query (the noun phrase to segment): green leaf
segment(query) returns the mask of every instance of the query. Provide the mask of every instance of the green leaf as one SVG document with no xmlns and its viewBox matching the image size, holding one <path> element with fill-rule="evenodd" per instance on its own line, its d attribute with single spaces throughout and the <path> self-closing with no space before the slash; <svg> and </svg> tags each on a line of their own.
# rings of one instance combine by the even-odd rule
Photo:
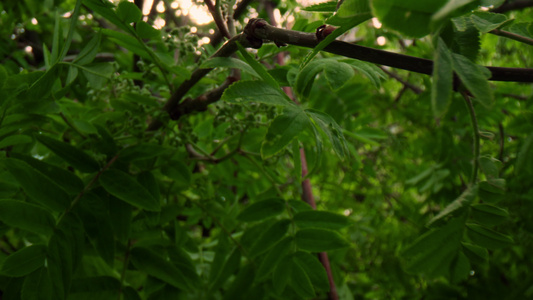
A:
<svg viewBox="0 0 533 300">
<path fill-rule="evenodd" d="M 123 0 L 118 5 L 116 12 L 117 15 L 120 20 L 125 23 L 135 23 L 140 21 L 142 16 L 142 13 L 140 9 L 134 3 Z"/>
<path fill-rule="evenodd" d="M 283 239 L 287 232 L 290 224 L 290 220 L 283 219 L 278 221 L 273 224 L 260 235 L 257 240 L 250 249 L 250 253 L 251 257 L 255 257 L 267 251 L 275 245 L 282 239 Z"/>
<path fill-rule="evenodd" d="M 191 290 L 191 286 L 189 285 L 189 281 L 180 270 L 171 264 L 161 256 L 146 248 L 140 247 L 134 247 L 131 251 L 131 257 L 133 265 L 138 269 L 175 287 L 184 290 Z"/>
<path fill-rule="evenodd" d="M 229 255 L 215 281 L 211 281 L 210 290 L 216 290 L 220 288 L 228 279 L 232 275 L 233 275 L 240 265 L 241 255 L 240 249 L 234 248 L 230 255 Z"/>
<path fill-rule="evenodd" d="M 296 89 L 297 93 L 305 97 L 309 95 L 313 83 L 317 74 L 323 71 L 326 80 L 331 89 L 335 91 L 339 89 L 349 80 L 354 76 L 354 70 L 349 64 L 335 60 L 337 59 L 329 58 L 322 59 L 317 59 L 311 62 L 302 69 L 298 74 L 296 80 Z"/>
<path fill-rule="evenodd" d="M 25 162 L 50 179 L 56 183 L 60 187 L 64 190 L 71 195 L 75 195 L 82 191 L 84 184 L 82 180 L 72 172 L 66 170 L 50 164 L 39 160 L 27 155 L 23 155 L 18 153 L 12 153 L 11 157 L 21 160 Z"/>
<path fill-rule="evenodd" d="M 488 79 L 491 75 L 490 71 L 486 68 L 475 64 L 465 57 L 458 54 L 452 53 L 453 68 L 468 91 L 470 91 L 477 101 L 487 107 L 491 106 L 493 102 L 493 95 L 492 90 L 488 82 Z"/>
<path fill-rule="evenodd" d="M 456 283 L 458 283 L 462 281 L 467 279 L 471 270 L 471 267 L 470 262 L 466 255 L 462 252 L 460 251 L 452 263 L 450 273 L 450 278 L 451 282 Z"/>
<path fill-rule="evenodd" d="M 156 144 L 142 143 L 144 144 L 139 144 L 128 147 L 120 151 L 119 155 L 119 159 L 126 161 L 136 161 L 155 158 L 156 157 L 160 157 L 166 154 L 170 154 L 172 151 L 172 149 Z"/>
<path fill-rule="evenodd" d="M 239 69 L 259 78 L 259 74 L 248 64 L 239 59 L 228 57 L 213 57 L 208 59 L 201 64 L 199 68 L 205 69 L 222 67 L 223 68 L 230 68 Z"/>
<path fill-rule="evenodd" d="M 70 164 L 75 168 L 82 172 L 88 172 L 86 173 L 97 172 L 100 168 L 98 162 L 89 155 L 82 151 L 71 145 L 54 139 L 43 135 L 36 135 L 37 140 L 48 148 L 58 156 L 66 162 Z"/>
<path fill-rule="evenodd" d="M 299 249 L 308 251 L 313 252 L 322 252 L 344 248 L 351 246 L 347 241 L 342 238 L 337 232 L 324 229 L 310 228 L 305 229 L 301 229 L 296 232 L 295 238 L 296 244 Z"/>
<path fill-rule="evenodd" d="M 461 14 L 461 10 L 462 11 L 468 12 L 469 8 L 473 9 L 477 5 L 476 0 L 455 0 L 451 1 L 446 1 L 446 4 L 433 15 L 431 19 L 433 28 L 435 28 L 437 24 L 443 23 L 447 19 L 451 17 L 455 14 Z"/>
<path fill-rule="evenodd" d="M 330 291 L 330 286 L 327 274 L 325 268 L 319 260 L 317 256 L 307 252 L 299 251 L 293 254 L 294 262 L 301 267 L 309 278 L 313 286 L 316 291 Z"/>
<path fill-rule="evenodd" d="M 80 300 L 87 300 L 99 298 L 100 299 L 111 299 L 115 297 L 119 292 L 121 288 L 120 281 L 113 277 L 107 276 L 100 276 L 96 277 L 88 277 L 75 279 L 72 283 L 72 287 L 70 291 L 69 298 Z"/>
<path fill-rule="evenodd" d="M 337 5 L 337 1 L 329 1 L 327 2 L 319 3 L 304 7 L 303 9 L 304 11 L 315 12 L 334 12 L 336 9 Z"/>
<path fill-rule="evenodd" d="M 303 211 L 298 213 L 294 215 L 294 221 L 297 226 L 301 228 L 318 228 L 335 230 L 343 228 L 351 225 L 350 220 L 345 216 L 330 212 L 324 211 L 318 211 L 313 210 L 309 211 Z"/>
<path fill-rule="evenodd" d="M 89 65 L 81 66 L 77 67 L 82 70 L 82 72 L 89 82 L 92 88 L 100 89 L 111 79 L 112 75 L 115 70 L 113 64 L 105 62 L 103 63 L 94 63 Z"/>
<path fill-rule="evenodd" d="M 263 159 L 273 156 L 284 148 L 300 133 L 310 126 L 309 118 L 305 112 L 298 108 L 291 108 L 287 107 L 282 114 L 276 117 L 270 125 L 269 127 L 261 148 L 261 154 Z"/>
<path fill-rule="evenodd" d="M 483 181 L 479 183 L 479 187 L 484 190 L 495 194 L 504 194 L 506 189 L 506 183 L 505 179 L 501 178 L 493 178 L 485 181 Z"/>
<path fill-rule="evenodd" d="M 508 19 L 506 15 L 480 11 L 478 12 L 474 12 L 470 17 L 473 23 L 480 32 L 485 33 L 498 28 L 504 26 L 513 20 Z"/>
<path fill-rule="evenodd" d="M 280 214 L 284 211 L 285 205 L 285 200 L 278 198 L 272 198 L 253 203 L 244 209 L 237 217 L 238 220 L 245 222 L 255 222 L 259 221 L 276 216 Z"/>
<path fill-rule="evenodd" d="M 83 4 L 93 11 L 99 14 L 107 20 L 123 30 L 127 32 L 132 32 L 132 27 L 125 23 L 118 17 L 116 13 L 113 9 L 115 6 L 111 2 L 98 0 L 83 0 Z"/>
<path fill-rule="evenodd" d="M 343 130 L 333 118 L 327 114 L 318 110 L 312 109 L 305 109 L 306 113 L 312 118 L 314 122 L 326 135 L 329 139 L 337 155 L 342 159 L 344 159 L 348 151 L 347 143 L 345 138 L 343 134 Z"/>
<path fill-rule="evenodd" d="M 443 40 L 439 37 L 437 44 L 437 51 L 435 52 L 434 65 L 432 77 L 433 78 L 432 82 L 431 99 L 432 107 L 434 115 L 437 118 L 444 116 L 448 108 L 452 98 L 453 88 L 453 74 L 452 59 L 450 51 L 447 48 Z"/>
<path fill-rule="evenodd" d="M 265 257 L 261 263 L 257 272 L 257 280 L 261 281 L 267 278 L 267 277 L 277 266 L 280 262 L 289 252 L 293 244 L 293 239 L 290 237 L 286 237 L 279 242 L 267 253 Z"/>
<path fill-rule="evenodd" d="M 487 178 L 491 179 L 495 179 L 499 177 L 499 173 L 503 166 L 502 162 L 494 158 L 486 156 L 483 156 L 479 158 L 479 163 L 481 171 L 485 174 Z"/>
<path fill-rule="evenodd" d="M 257 103 L 261 103 L 269 105 L 277 105 L 285 107 L 294 105 L 290 100 L 286 99 L 281 90 L 273 87 L 261 81 L 238 81 L 225 90 L 221 98 L 222 101 L 239 104 L 244 104 L 250 102 Z"/>
<path fill-rule="evenodd" d="M 13 135 L 5 137 L 1 140 L 0 141 L 0 149 L 6 148 L 10 146 L 14 146 L 22 144 L 30 143 L 34 140 L 29 136 L 25 135 Z"/>
<path fill-rule="evenodd" d="M 102 35 L 100 31 L 99 33 L 94 36 L 86 45 L 77 56 L 74 60 L 73 63 L 77 64 L 78 65 L 84 65 L 92 62 L 96 56 L 99 50 Z"/>
<path fill-rule="evenodd" d="M 52 285 L 48 271 L 47 267 L 41 267 L 27 276 L 26 277 L 23 284 L 21 294 L 21 299 L 28 300 L 53 300 L 52 291 Z"/>
<path fill-rule="evenodd" d="M 38 206 L 28 203 L 15 200 L 0 200 L 0 220 L 10 226 L 36 233 L 45 235 L 47 236 L 51 234 L 55 226 L 55 220 L 49 212 Z"/>
<path fill-rule="evenodd" d="M 98 180 L 107 192 L 123 201 L 139 208 L 151 211 L 160 211 L 160 204 L 158 200 L 154 198 L 150 192 L 140 184 L 130 175 L 124 172 L 114 169 L 109 169 L 101 174 Z"/>
<path fill-rule="evenodd" d="M 506 247 L 514 244 L 513 239 L 509 236 L 499 233 L 493 230 L 480 225 L 470 223 L 466 225 L 468 229 L 467 231 L 468 235 L 473 242 L 478 245 L 490 249 L 497 249 Z"/>
<path fill-rule="evenodd" d="M 488 204 L 477 204 L 472 206 L 471 215 L 472 219 L 477 222 L 483 225 L 491 226 L 493 225 L 497 225 L 505 221 L 509 218 L 509 213 L 505 210 L 496 206 Z"/>
<path fill-rule="evenodd" d="M 482 265 L 487 263 L 489 258 L 488 251 L 487 249 L 479 246 L 468 243 L 463 242 L 462 244 L 463 248 L 463 252 L 471 261 L 475 263 L 482 264 Z"/>
<path fill-rule="evenodd" d="M 444 0 L 422 1 L 388 0 L 373 0 L 371 3 L 373 15 L 378 18 L 381 23 L 389 28 L 396 30 L 408 36 L 418 38 L 428 35 L 431 31 L 430 25 L 432 16 L 448 1 Z"/>
<path fill-rule="evenodd" d="M 402 257 L 407 260 L 407 272 L 422 273 L 432 278 L 442 276 L 449 277 L 453 261 L 456 257 L 460 249 L 464 226 L 465 218 L 455 218 L 450 221 L 443 227 L 431 229 L 418 238 L 410 245 L 402 251 Z"/>
<path fill-rule="evenodd" d="M 143 39 L 161 40 L 161 31 L 155 28 L 146 22 L 145 21 L 141 21 L 136 24 L 136 31 L 139 37 Z"/>
<path fill-rule="evenodd" d="M 274 88 L 279 90 L 280 89 L 279 85 L 275 79 L 269 74 L 266 68 L 255 59 L 237 42 L 237 46 L 241 55 L 243 56 L 246 61 L 256 73 L 260 76 L 262 80 L 270 86 Z M 282 94 L 286 98 L 290 101 L 286 95 Z"/>
<path fill-rule="evenodd" d="M 474 201 L 478 191 L 476 186 L 470 187 L 462 194 L 456 199 L 442 210 L 440 211 L 438 215 L 432 218 L 427 224 L 428 227 L 442 223 L 446 218 L 450 217 L 454 217 L 462 214 L 465 210 L 469 208 L 472 202 Z"/>
<path fill-rule="evenodd" d="M 367 77 L 371 82 L 375 88 L 379 89 L 381 86 L 381 80 L 388 78 L 384 71 L 374 64 L 354 59 L 342 60 L 342 61 L 350 65 Z"/>
<path fill-rule="evenodd" d="M 115 43 L 140 56 L 145 59 L 151 60 L 151 56 L 140 42 L 135 38 L 129 35 L 119 32 L 104 28 L 100 31 L 104 34 L 109 37 L 110 40 Z M 130 25 L 128 31 L 133 30 Z"/>
<path fill-rule="evenodd" d="M 5 260 L 0 271 L 3 275 L 17 277 L 24 276 L 36 270 L 44 265 L 46 256 L 46 247 L 42 245 L 33 245 L 21 249 L 14 253 L 8 256 Z"/>
<path fill-rule="evenodd" d="M 533 39 L 533 22 L 521 22 L 517 23 L 514 23 L 511 25 L 505 28 L 507 30 L 518 35 Z"/>
<path fill-rule="evenodd" d="M 26 162 L 12 158 L 4 159 L 3 161 L 8 170 L 19 183 L 27 195 L 35 201 L 52 210 L 58 211 L 62 211 L 70 206 L 70 198 L 67 193 L 49 178 L 30 166 Z"/>
<path fill-rule="evenodd" d="M 296 292 L 300 296 L 304 298 L 311 298 L 315 296 L 314 288 L 309 278 L 303 268 L 297 263 L 293 263 L 291 273 L 291 286 Z"/>
<path fill-rule="evenodd" d="M 285 256 L 281 261 L 276 267 L 273 274 L 272 279 L 274 290 L 279 296 L 284 290 L 289 283 L 291 278 L 293 268 L 292 267 L 293 261 L 291 256 Z"/>
</svg>

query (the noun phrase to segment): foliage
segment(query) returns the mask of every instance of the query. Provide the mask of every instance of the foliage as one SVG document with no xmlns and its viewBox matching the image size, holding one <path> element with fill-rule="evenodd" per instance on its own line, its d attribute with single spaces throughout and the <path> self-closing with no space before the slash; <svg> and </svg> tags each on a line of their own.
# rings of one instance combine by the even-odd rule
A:
<svg viewBox="0 0 533 300">
<path fill-rule="evenodd" d="M 275 1 L 284 27 L 313 34 L 321 24 L 339 25 L 312 50 L 294 44 L 280 48 L 266 43 L 253 52 L 238 43 L 235 56 L 220 55 L 219 25 L 232 35 L 241 32 L 253 13 L 267 20 L 273 3 L 244 1 L 234 10 L 235 1 L 207 1 L 215 18 L 236 14 L 225 23 L 197 25 L 170 1 L 155 1 L 148 16 L 133 2 L 99 0 L 23 1 L 0 2 L 0 296 L 6 299 L 332 299 L 441 299 L 525 299 L 533 296 L 532 262 L 528 253 L 533 252 L 533 96 L 532 83 L 494 82 L 486 65 L 514 68 L 533 67 L 533 8 L 494 13 L 485 8 L 512 5 L 513 1 L 422 1 L 344 0 L 341 5 L 331 2 L 306 6 L 292 0 Z M 354 43 L 354 34 L 359 45 L 433 60 L 432 76 L 383 67 L 326 53 L 335 37 Z M 165 104 L 185 90 L 181 104 L 193 107 L 179 118 L 171 116 Z M 375 43 L 378 36 L 386 39 L 384 46 Z M 211 31 L 211 43 L 202 40 Z"/>
</svg>

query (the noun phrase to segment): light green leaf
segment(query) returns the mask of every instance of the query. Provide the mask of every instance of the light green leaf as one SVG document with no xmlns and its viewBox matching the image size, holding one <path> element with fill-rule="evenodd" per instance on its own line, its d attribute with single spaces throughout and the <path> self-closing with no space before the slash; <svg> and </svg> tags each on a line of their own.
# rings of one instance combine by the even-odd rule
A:
<svg viewBox="0 0 533 300">
<path fill-rule="evenodd" d="M 282 114 L 276 117 L 270 125 L 269 127 L 261 148 L 261 154 L 264 160 L 265 159 L 274 155 L 280 151 L 286 146 L 299 134 L 311 125 L 309 118 L 305 112 L 298 108 L 291 108 L 287 107 Z"/>
<path fill-rule="evenodd" d="M 442 22 L 447 19 L 451 17 L 459 10 L 463 8 L 465 10 L 472 7 L 478 3 L 472 3 L 477 1 L 475 0 L 453 0 L 449 1 L 446 1 L 446 4 L 433 15 L 431 19 L 433 27 L 435 25 Z"/>
<path fill-rule="evenodd" d="M 293 241 L 291 237 L 286 237 L 279 242 L 267 253 L 265 257 L 261 263 L 257 272 L 257 280 L 261 281 L 265 279 L 278 265 L 283 258 L 288 254 L 293 244 Z"/>
<path fill-rule="evenodd" d="M 75 168 L 82 172 L 86 172 L 89 173 L 98 171 L 100 167 L 97 161 L 89 155 L 75 147 L 71 145 L 54 139 L 43 135 L 35 135 L 37 140 L 48 148 L 58 156 L 66 162 L 70 164 Z"/>
<path fill-rule="evenodd" d="M 3 275 L 17 277 L 23 276 L 29 274 L 34 271 L 43 266 L 45 261 L 46 255 L 46 247 L 42 245 L 34 245 L 25 247 L 10 255 L 6 258 L 4 262 L 0 271 Z"/>
<path fill-rule="evenodd" d="M 533 39 L 533 22 L 521 22 L 517 23 L 514 23 L 508 27 L 504 28 L 507 30 L 518 35 Z"/>
<path fill-rule="evenodd" d="M 282 239 L 283 239 L 287 232 L 290 224 L 290 220 L 284 219 L 279 220 L 273 224 L 260 235 L 257 240 L 250 249 L 250 253 L 251 257 L 255 257 L 269 250 L 275 245 Z"/>
<path fill-rule="evenodd" d="M 113 8 L 115 7 L 112 3 L 108 1 L 94 0 L 83 0 L 83 4 L 93 11 L 99 14 L 107 20 L 118 27 L 127 32 L 133 32 L 133 28 L 129 25 L 124 23 L 117 15 Z"/>
<path fill-rule="evenodd" d="M 297 245 L 299 249 L 308 251 L 313 252 L 321 252 L 339 249 L 349 247 L 350 245 L 347 241 L 342 238 L 337 232 L 324 229 L 311 228 L 307 228 L 298 230 L 295 236 L 296 245 Z"/>
<path fill-rule="evenodd" d="M 98 180 L 107 192 L 123 201 L 139 208 L 151 211 L 160 211 L 160 204 L 158 200 L 154 198 L 150 192 L 140 184 L 130 175 L 124 172 L 114 169 L 109 169 L 101 174 Z"/>
<path fill-rule="evenodd" d="M 445 4 L 449 1 L 444 0 L 422 1 L 388 0 L 372 0 L 371 3 L 373 15 L 378 18 L 381 23 L 389 28 L 396 30 L 408 36 L 419 38 L 429 34 L 432 31 L 430 25 L 432 16 Z"/>
<path fill-rule="evenodd" d="M 273 87 L 261 81 L 238 81 L 225 90 L 221 98 L 222 101 L 226 101 L 232 103 L 237 103 L 242 104 L 250 102 L 268 104 L 266 105 L 295 106 L 292 102 L 285 97 L 281 90 Z"/>
<path fill-rule="evenodd" d="M 478 245 L 490 249 L 497 249 L 507 247 L 513 245 L 514 243 L 513 239 L 510 236 L 499 233 L 493 230 L 483 226 L 471 223 L 467 225 L 467 231 L 468 235 L 473 242 Z"/>
<path fill-rule="evenodd" d="M 14 200 L 0 200 L 0 220 L 10 226 L 20 228 L 32 232 L 49 236 L 51 234 L 55 226 L 55 221 L 52 215 L 44 209 L 38 206 L 25 202 Z"/>
<path fill-rule="evenodd" d="M 433 78 L 432 82 L 431 99 L 432 107 L 434 115 L 437 118 L 444 116 L 448 108 L 452 98 L 453 88 L 453 71 L 451 53 L 447 48 L 443 40 L 439 37 L 437 44 L 437 51 L 435 52 L 434 65 L 432 77 Z"/>
<path fill-rule="evenodd" d="M 381 81 L 387 77 L 384 71 L 374 64 L 359 60 L 351 59 L 341 61 L 350 65 L 367 77 L 371 82 L 375 88 L 379 89 L 381 86 Z"/>
<path fill-rule="evenodd" d="M 212 57 L 201 64 L 199 68 L 216 68 L 218 67 L 239 69 L 259 78 L 260 77 L 256 71 L 248 64 L 239 59 L 228 57 Z"/>
<path fill-rule="evenodd" d="M 245 222 L 255 222 L 259 221 L 276 216 L 280 214 L 284 211 L 285 205 L 285 200 L 278 198 L 272 198 L 253 203 L 249 206 L 244 209 L 237 217 L 238 220 Z"/>
<path fill-rule="evenodd" d="M 487 107 L 491 106 L 493 102 L 493 95 L 492 90 L 488 82 L 488 79 L 491 75 L 490 71 L 484 67 L 476 65 L 467 58 L 458 54 L 452 53 L 453 68 L 468 91 L 470 91 L 477 101 Z"/>
<path fill-rule="evenodd" d="M 345 216 L 330 212 L 326 211 L 320 211 L 313 210 L 309 211 L 303 211 L 298 213 L 294 215 L 294 221 L 297 226 L 301 228 L 318 228 L 335 230 L 343 228 L 351 225 L 350 220 Z"/>
<path fill-rule="evenodd" d="M 480 32 L 485 33 L 490 31 L 501 27 L 506 25 L 510 22 L 512 22 L 512 19 L 508 19 L 506 15 L 480 11 L 478 12 L 474 12 L 470 17 L 473 23 Z"/>
<path fill-rule="evenodd" d="M 505 210 L 496 206 L 488 204 L 477 204 L 472 206 L 471 215 L 472 219 L 477 222 L 483 225 L 491 226 L 493 225 L 497 225 L 505 221 L 509 218 L 509 213 Z"/>
<path fill-rule="evenodd" d="M 304 7 L 303 9 L 304 11 L 315 12 L 334 12 L 336 9 L 337 5 L 337 1 L 329 1 L 327 2 L 319 3 Z"/>
<path fill-rule="evenodd" d="M 37 202 L 50 209 L 57 211 L 62 211 L 70 206 L 70 198 L 68 194 L 49 178 L 30 166 L 26 162 L 12 158 L 8 158 L 3 161 L 6 167 L 11 174 L 20 184 L 27 195 Z"/>
<path fill-rule="evenodd" d="M 131 257 L 133 265 L 140 270 L 177 288 L 185 290 L 191 290 L 191 286 L 189 285 L 189 281 L 180 270 L 174 266 L 161 256 L 146 248 L 140 247 L 134 247 L 131 251 Z"/>
</svg>

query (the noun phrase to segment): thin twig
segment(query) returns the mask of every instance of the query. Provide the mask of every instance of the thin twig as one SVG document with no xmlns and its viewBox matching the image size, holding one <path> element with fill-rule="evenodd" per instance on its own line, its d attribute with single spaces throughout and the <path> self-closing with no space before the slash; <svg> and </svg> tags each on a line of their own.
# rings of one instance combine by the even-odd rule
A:
<svg viewBox="0 0 533 300">
<path fill-rule="evenodd" d="M 533 7 L 533 1 L 529 0 L 518 0 L 510 2 L 508 1 L 502 5 L 495 9 L 491 10 L 491 12 L 498 13 L 502 13 L 513 10 L 517 10 L 529 7 Z"/>
<path fill-rule="evenodd" d="M 222 16 L 220 9 L 215 6 L 211 0 L 204 0 L 204 2 L 208 8 L 214 20 L 217 27 L 223 36 L 224 36 L 230 40 L 231 36 L 225 23 Z"/>
<path fill-rule="evenodd" d="M 495 35 L 504 37 L 521 42 L 529 45 L 533 45 L 533 39 L 520 35 L 510 32 L 498 29 L 495 29 L 488 32 Z"/>
</svg>

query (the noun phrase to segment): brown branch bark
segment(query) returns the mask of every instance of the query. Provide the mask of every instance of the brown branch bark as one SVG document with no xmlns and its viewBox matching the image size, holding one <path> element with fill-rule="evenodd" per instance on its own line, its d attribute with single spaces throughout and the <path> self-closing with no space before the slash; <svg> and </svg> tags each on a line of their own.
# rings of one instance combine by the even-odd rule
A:
<svg viewBox="0 0 533 300">
<path fill-rule="evenodd" d="M 502 13 L 513 10 L 517 10 L 529 7 L 533 7 L 533 1 L 529 0 L 516 0 L 518 1 L 513 1 L 511 2 L 507 1 L 499 7 L 492 10 L 491 11 L 495 13 Z"/>
<path fill-rule="evenodd" d="M 220 10 L 218 10 L 211 0 L 204 0 L 204 2 L 208 8 L 214 20 L 217 27 L 222 35 L 229 39 L 231 38 L 231 36 L 221 14 Z"/>
</svg>

